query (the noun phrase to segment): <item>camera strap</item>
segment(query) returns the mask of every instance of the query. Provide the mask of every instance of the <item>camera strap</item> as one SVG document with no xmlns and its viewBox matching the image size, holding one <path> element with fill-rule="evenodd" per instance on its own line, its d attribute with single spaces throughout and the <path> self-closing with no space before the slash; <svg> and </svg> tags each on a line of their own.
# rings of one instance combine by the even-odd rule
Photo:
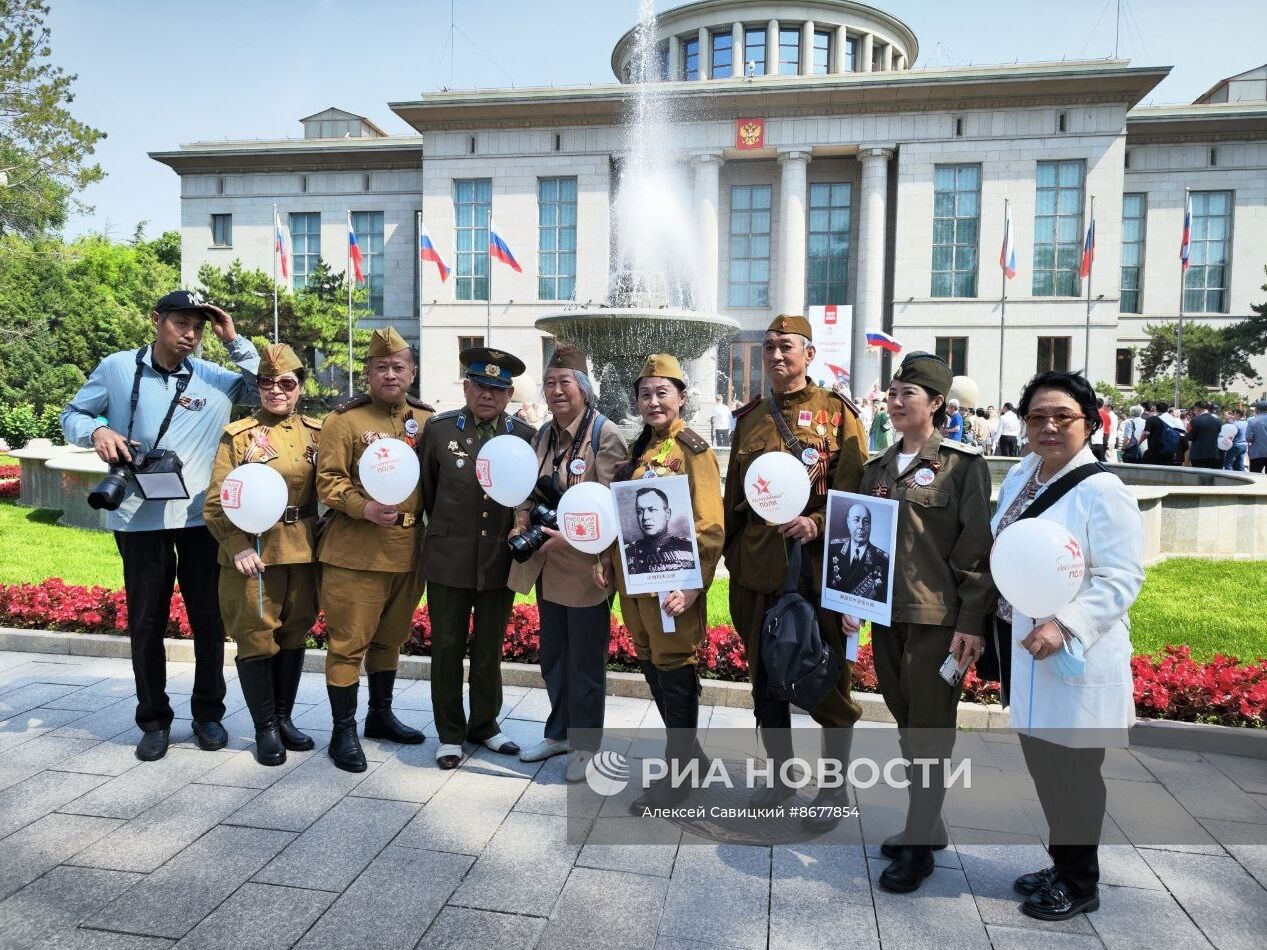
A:
<svg viewBox="0 0 1267 950">
<path fill-rule="evenodd" d="M 185 359 L 181 364 L 181 368 L 186 369 L 188 374 L 177 379 L 175 393 L 160 426 L 152 447 L 156 448 L 164 436 L 170 424 L 175 408 L 188 385 L 193 373 L 192 365 Z M 144 367 L 144 356 L 149 346 L 138 349 L 136 356 L 136 369 L 130 399 L 129 421 L 126 439 L 130 444 L 134 423 L 136 410 L 139 403 L 140 388 Z"/>
<path fill-rule="evenodd" d="M 592 407 L 587 408 L 570 446 L 555 453 L 556 434 L 554 424 L 550 425 L 549 440 L 546 453 L 552 456 L 552 475 L 557 479 L 558 470 L 562 461 L 565 457 L 576 458 L 581 443 L 594 416 L 594 411 Z"/>
</svg>

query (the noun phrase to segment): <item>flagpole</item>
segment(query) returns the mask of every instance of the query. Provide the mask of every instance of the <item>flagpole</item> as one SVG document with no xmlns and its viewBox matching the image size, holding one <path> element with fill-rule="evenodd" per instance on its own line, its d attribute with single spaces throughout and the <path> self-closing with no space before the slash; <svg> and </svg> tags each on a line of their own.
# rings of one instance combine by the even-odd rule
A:
<svg viewBox="0 0 1267 950">
<path fill-rule="evenodd" d="M 487 263 L 486 321 L 486 330 L 484 346 L 488 347 L 492 346 L 491 333 L 491 314 L 492 280 L 493 266 L 492 268 L 491 240 L 493 232 L 493 224 L 490 213 L 488 220 L 488 240 L 486 241 Z"/>
<path fill-rule="evenodd" d="M 348 285 L 348 302 L 347 306 L 348 320 L 348 394 L 350 398 L 353 394 L 353 318 L 352 313 L 353 285 L 354 277 L 352 264 L 351 245 L 349 238 L 344 240 L 347 246 L 346 274 Z M 351 213 L 349 209 L 347 213 L 347 227 L 349 237 L 352 231 Z"/>
<path fill-rule="evenodd" d="M 1090 250 L 1091 256 L 1088 263 L 1086 282 L 1086 311 L 1084 353 L 1084 373 L 1090 381 L 1090 346 L 1092 295 L 1092 274 L 1094 262 L 1094 242 Z M 1094 217 L 1095 195 L 1090 195 L 1090 216 L 1089 227 L 1094 228 Z M 1084 255 L 1088 252 L 1084 246 Z"/>
<path fill-rule="evenodd" d="M 273 317 L 274 329 L 273 340 L 275 344 L 280 342 L 279 335 L 278 302 L 278 288 L 277 267 L 278 257 L 283 249 L 279 245 L 281 238 L 277 204 L 273 203 L 274 226 L 275 234 L 275 251 L 273 257 Z"/>
<path fill-rule="evenodd" d="M 1000 349 L 998 380 L 998 404 L 1000 414 L 1004 403 L 1003 396 L 1004 352 L 1006 316 L 1006 294 L 1007 278 L 1006 265 L 1000 266 L 1001 280 Z M 1010 199 L 1005 198 L 1004 217 L 1004 254 L 1006 254 L 1009 235 L 1008 226 L 1008 212 Z"/>
<path fill-rule="evenodd" d="M 422 213 L 419 209 L 416 213 L 416 238 L 415 242 L 418 273 L 418 348 L 417 352 L 418 366 L 418 397 L 422 398 L 423 375 L 421 371 L 422 357 L 423 327 L 423 261 L 421 256 L 422 238 Z"/>
<path fill-rule="evenodd" d="M 1181 266 L 1179 288 L 1179 298 L 1176 349 L 1176 367 L 1174 393 L 1174 407 L 1177 412 L 1180 407 L 1180 395 L 1183 372 L 1184 293 L 1186 278 L 1186 271 L 1187 259 L 1181 257 Z M 1190 199 L 1189 188 L 1185 187 L 1184 194 L 1183 213 L 1186 221 L 1189 214 L 1189 203 Z"/>
</svg>

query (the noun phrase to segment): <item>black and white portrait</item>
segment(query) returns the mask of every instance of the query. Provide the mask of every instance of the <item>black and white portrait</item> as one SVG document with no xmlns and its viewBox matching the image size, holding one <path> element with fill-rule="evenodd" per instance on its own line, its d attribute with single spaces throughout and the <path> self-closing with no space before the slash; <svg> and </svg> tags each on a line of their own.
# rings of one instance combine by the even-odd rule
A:
<svg viewBox="0 0 1267 950">
<path fill-rule="evenodd" d="M 703 587 L 696 541 L 688 478 L 684 476 L 670 476 L 615 483 L 611 486 L 617 509 L 620 528 L 619 544 L 627 589 L 631 594 L 660 592 L 677 589 L 693 589 Z"/>
<path fill-rule="evenodd" d="M 891 622 L 893 577 L 892 553 L 895 548 L 897 516 L 896 501 L 850 493 L 831 491 L 828 498 L 827 525 L 828 531 L 824 555 L 823 606 L 842 613 L 886 625 Z"/>
</svg>

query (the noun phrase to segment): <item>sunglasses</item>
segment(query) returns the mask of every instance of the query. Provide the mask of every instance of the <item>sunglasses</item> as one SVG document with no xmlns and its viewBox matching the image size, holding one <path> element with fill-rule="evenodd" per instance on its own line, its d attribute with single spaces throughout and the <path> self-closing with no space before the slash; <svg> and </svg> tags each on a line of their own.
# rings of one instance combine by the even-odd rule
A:
<svg viewBox="0 0 1267 950">
<path fill-rule="evenodd" d="M 1024 420 L 1030 428 L 1044 429 L 1049 422 L 1053 423 L 1058 429 L 1067 429 L 1076 422 L 1088 418 L 1084 415 L 1078 414 L 1061 414 L 1051 415 L 1031 413 L 1024 416 Z"/>
<path fill-rule="evenodd" d="M 263 391 L 268 391 L 276 388 L 285 393 L 290 393 L 298 389 L 299 383 L 296 379 L 290 378 L 281 378 L 257 377 L 257 384 L 258 388 Z"/>
</svg>

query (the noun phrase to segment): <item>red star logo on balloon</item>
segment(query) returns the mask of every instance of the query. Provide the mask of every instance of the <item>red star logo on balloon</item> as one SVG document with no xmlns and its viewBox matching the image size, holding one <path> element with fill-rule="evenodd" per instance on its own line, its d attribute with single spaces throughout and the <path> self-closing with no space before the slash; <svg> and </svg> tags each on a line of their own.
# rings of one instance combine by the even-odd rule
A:
<svg viewBox="0 0 1267 950">
<path fill-rule="evenodd" d="M 769 494 L 770 483 L 763 478 L 757 477 L 754 483 L 754 486 L 757 494 Z"/>
<path fill-rule="evenodd" d="M 1069 542 L 1064 546 L 1070 553 L 1072 557 L 1079 558 L 1081 557 L 1081 550 L 1076 540 L 1071 538 Z"/>
<path fill-rule="evenodd" d="M 376 450 L 377 457 L 381 460 L 387 460 L 391 454 L 389 449 L 384 446 Z"/>
</svg>

